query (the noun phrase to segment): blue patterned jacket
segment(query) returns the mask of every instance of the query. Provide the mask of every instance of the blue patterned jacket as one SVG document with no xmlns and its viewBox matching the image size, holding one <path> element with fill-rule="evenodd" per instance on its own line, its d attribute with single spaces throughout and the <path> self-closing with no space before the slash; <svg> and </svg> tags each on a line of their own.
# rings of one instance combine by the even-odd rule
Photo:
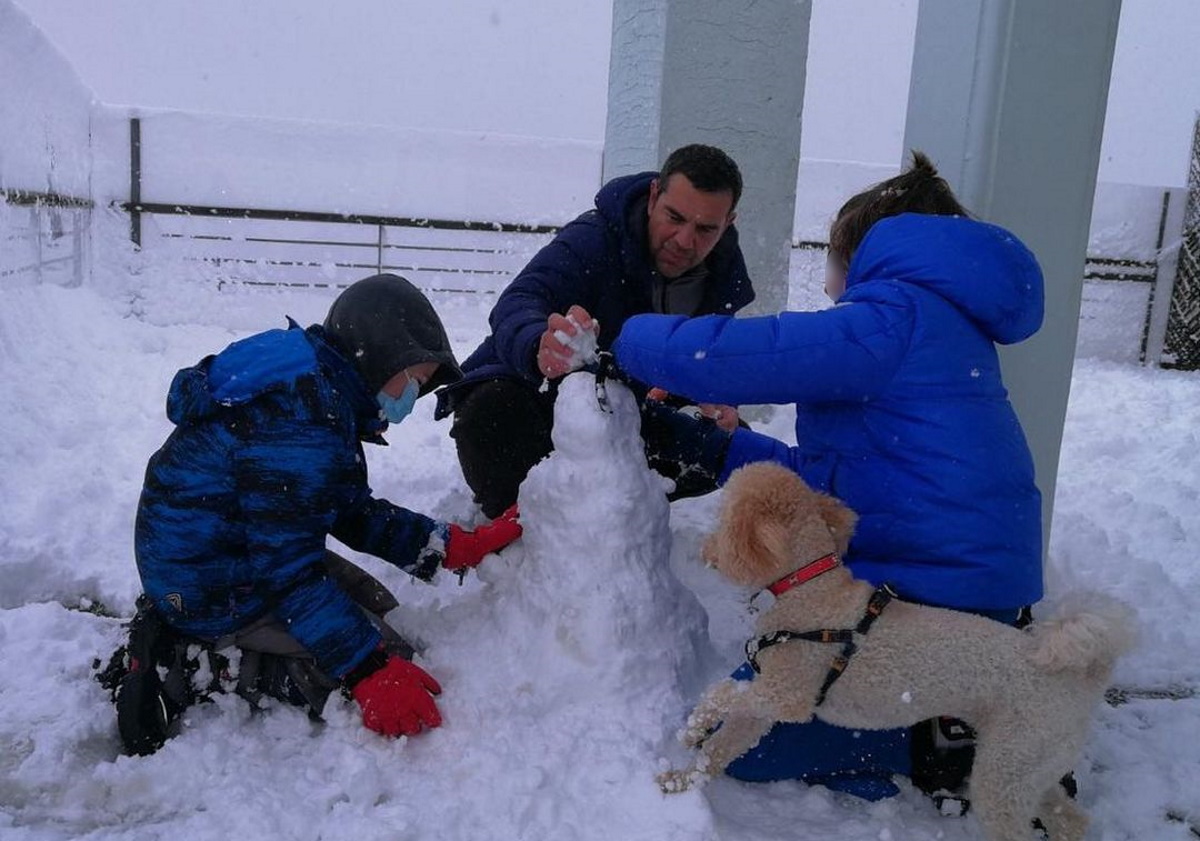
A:
<svg viewBox="0 0 1200 841">
<path fill-rule="evenodd" d="M 420 579 L 429 579 L 442 557 L 429 548 L 431 535 L 444 540 L 446 525 L 371 496 L 361 441 L 383 442 L 379 435 L 386 428 L 374 399 L 348 361 L 326 342 L 321 326 L 302 329 L 290 321 L 288 327 L 250 336 L 176 374 L 168 395 L 167 415 L 177 428 L 148 463 L 136 521 L 135 551 L 144 589 L 169 624 L 186 633 L 209 639 L 230 633 L 270 612 L 280 619 L 327 673 L 339 677 L 359 663 L 378 643 L 379 634 L 349 597 L 325 573 L 323 563 L 327 535 L 394 564 Z"/>
</svg>

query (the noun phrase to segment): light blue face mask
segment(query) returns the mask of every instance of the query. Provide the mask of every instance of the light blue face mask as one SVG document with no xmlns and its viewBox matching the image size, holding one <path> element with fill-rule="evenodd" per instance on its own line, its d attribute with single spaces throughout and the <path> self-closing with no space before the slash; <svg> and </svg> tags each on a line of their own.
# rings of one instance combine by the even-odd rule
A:
<svg viewBox="0 0 1200 841">
<path fill-rule="evenodd" d="M 394 398 L 388 395 L 382 390 L 378 392 L 376 399 L 381 409 L 381 413 L 386 420 L 393 424 L 398 424 L 410 414 L 414 406 L 419 393 L 419 386 L 416 380 L 410 378 L 401 396 Z"/>
</svg>

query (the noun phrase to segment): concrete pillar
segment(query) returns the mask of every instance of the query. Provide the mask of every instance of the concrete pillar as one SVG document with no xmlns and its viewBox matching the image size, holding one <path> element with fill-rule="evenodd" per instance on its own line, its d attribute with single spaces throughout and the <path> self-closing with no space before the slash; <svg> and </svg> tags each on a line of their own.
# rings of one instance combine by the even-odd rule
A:
<svg viewBox="0 0 1200 841">
<path fill-rule="evenodd" d="M 786 307 L 811 0 L 614 0 L 612 50 L 603 178 L 658 168 L 670 150 L 694 141 L 719 146 L 736 159 L 746 184 L 736 226 L 758 296 L 754 310 L 769 313 Z"/>
<path fill-rule="evenodd" d="M 979 217 L 1009 228 L 1026 242 L 1040 260 L 1046 279 L 1047 306 L 1044 326 L 1033 339 L 1001 352 L 1005 379 L 1033 450 L 1044 503 L 1045 536 L 1048 540 L 1061 439 L 1072 372 L 1089 227 L 1121 0 L 920 0 L 904 147 L 928 152 L 969 210 Z"/>
</svg>

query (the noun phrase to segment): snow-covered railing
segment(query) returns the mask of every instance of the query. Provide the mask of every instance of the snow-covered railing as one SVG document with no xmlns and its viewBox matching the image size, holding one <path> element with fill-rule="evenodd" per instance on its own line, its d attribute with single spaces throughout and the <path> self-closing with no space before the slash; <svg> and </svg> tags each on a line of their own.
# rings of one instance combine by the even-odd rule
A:
<svg viewBox="0 0 1200 841">
<path fill-rule="evenodd" d="M 24 279 L 39 283 L 48 282 L 64 286 L 79 286 L 84 280 L 87 234 L 92 204 L 90 200 L 77 197 L 15 189 L 0 189 L 0 214 L 4 215 L 0 229 L 0 281 Z"/>
<path fill-rule="evenodd" d="M 1128 361 L 1146 361 L 1152 333 L 1156 291 L 1160 285 L 1160 270 L 1173 271 L 1171 266 L 1161 269 L 1159 260 L 1106 256 L 1093 254 L 1086 257 L 1079 329 L 1078 355 Z M 792 308 L 812 308 L 823 306 L 824 256 L 829 244 L 816 240 L 793 241 L 793 252 L 790 300 Z"/>
<path fill-rule="evenodd" d="M 119 205 L 138 220 L 142 248 L 157 259 L 205 265 L 215 283 L 272 286 L 345 286 L 369 273 L 386 271 L 401 274 L 426 291 L 497 294 L 557 229 L 552 226 L 455 220 L 423 219 L 291 210 L 197 206 L 157 203 L 126 203 Z"/>
</svg>

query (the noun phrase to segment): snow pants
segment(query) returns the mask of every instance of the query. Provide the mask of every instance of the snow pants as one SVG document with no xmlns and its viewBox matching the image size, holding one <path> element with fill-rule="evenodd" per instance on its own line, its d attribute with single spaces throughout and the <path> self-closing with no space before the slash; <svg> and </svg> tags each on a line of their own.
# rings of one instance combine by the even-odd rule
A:
<svg viewBox="0 0 1200 841">
<path fill-rule="evenodd" d="M 746 782 L 768 782 L 784 780 L 798 780 L 873 801 L 893 796 L 900 791 L 892 779 L 893 775 L 911 776 L 913 772 L 912 729 L 858 730 L 839 727 L 815 719 L 805 723 L 777 722 L 756 747 L 734 761 L 726 769 L 727 775 Z M 1014 608 L 994 611 L 968 611 L 1011 625 L 1017 624 L 1022 610 Z M 745 663 L 731 675 L 736 680 L 753 680 L 755 674 L 749 663 Z M 915 726 L 929 726 L 924 722 Z"/>
</svg>

